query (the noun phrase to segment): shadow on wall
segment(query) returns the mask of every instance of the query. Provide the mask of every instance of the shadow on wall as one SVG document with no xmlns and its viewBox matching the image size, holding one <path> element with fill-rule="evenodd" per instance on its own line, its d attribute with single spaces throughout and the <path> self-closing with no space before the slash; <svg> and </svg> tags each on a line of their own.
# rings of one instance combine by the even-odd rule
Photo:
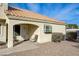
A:
<svg viewBox="0 0 79 59">
<path fill-rule="evenodd" d="M 29 39 L 31 39 L 33 35 L 38 28 L 38 26 L 34 25 L 30 25 L 29 23 Z"/>
<path fill-rule="evenodd" d="M 28 40 L 33 36 L 38 27 L 37 25 L 29 24 L 17 24 L 21 27 L 16 29 L 18 30 L 16 32 L 15 30 L 13 31 L 18 33 L 18 35 L 15 35 L 15 33 L 14 33 L 14 37 L 19 36 L 20 36 L 21 39 Z M 16 26 L 15 24 L 14 28 Z"/>
</svg>

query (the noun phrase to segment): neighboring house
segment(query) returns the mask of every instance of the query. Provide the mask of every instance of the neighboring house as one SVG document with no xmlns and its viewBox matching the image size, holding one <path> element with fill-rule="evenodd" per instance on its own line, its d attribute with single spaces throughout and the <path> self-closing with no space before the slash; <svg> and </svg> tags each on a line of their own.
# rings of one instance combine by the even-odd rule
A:
<svg viewBox="0 0 79 59">
<path fill-rule="evenodd" d="M 28 40 L 32 40 L 35 36 L 35 35 L 39 35 L 38 36 L 37 42 L 40 43 L 50 42 L 51 40 L 52 33 L 55 32 L 63 33 L 65 35 L 66 34 L 65 31 L 65 23 L 64 22 L 52 19 L 45 16 L 43 16 L 39 14 L 34 13 L 30 11 L 24 10 L 17 8 L 8 7 L 8 4 L 0 4 L 0 12 L 1 10 L 0 17 L 0 41 L 8 43 L 7 44 L 8 48 L 13 47 L 13 43 L 14 39 L 16 39 L 20 41 L 26 40 L 30 39 Z"/>
</svg>

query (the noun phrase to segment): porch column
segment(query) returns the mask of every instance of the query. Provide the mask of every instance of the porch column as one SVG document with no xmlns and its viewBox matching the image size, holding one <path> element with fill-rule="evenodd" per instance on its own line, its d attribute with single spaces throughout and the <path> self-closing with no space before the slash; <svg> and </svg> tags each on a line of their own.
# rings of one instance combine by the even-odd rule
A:
<svg viewBox="0 0 79 59">
<path fill-rule="evenodd" d="M 7 47 L 9 48 L 13 47 L 13 24 L 12 26 L 9 22 L 8 27 L 8 36 Z"/>
</svg>

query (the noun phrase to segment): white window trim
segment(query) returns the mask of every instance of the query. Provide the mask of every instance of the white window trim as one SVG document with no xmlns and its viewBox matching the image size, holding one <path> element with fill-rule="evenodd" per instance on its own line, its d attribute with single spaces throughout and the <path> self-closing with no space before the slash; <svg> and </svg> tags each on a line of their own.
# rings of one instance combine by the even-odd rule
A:
<svg viewBox="0 0 79 59">
<path fill-rule="evenodd" d="M 50 25 L 46 25 L 45 23 L 44 28 L 44 32 L 48 33 L 49 33 L 50 32 L 51 34 L 52 30 L 52 26 Z M 49 30 L 48 28 L 48 32 L 46 31 L 47 29 L 46 26 L 49 26 L 50 28 Z"/>
</svg>

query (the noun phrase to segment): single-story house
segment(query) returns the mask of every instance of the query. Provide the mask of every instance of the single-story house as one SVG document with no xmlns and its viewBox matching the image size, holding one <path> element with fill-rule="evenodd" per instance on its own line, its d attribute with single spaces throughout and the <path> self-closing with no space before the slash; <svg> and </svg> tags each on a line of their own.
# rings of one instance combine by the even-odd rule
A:
<svg viewBox="0 0 79 59">
<path fill-rule="evenodd" d="M 8 7 L 8 4 L 3 3 L 3 5 L 1 2 L 0 7 L 0 41 L 8 43 L 7 44 L 7 46 L 8 48 L 13 47 L 13 43 L 14 39 L 16 39 L 20 41 L 25 40 L 31 40 L 36 36 L 34 35 L 38 35 L 38 37 L 37 42 L 40 43 L 50 42 L 51 41 L 51 37 L 52 33 L 51 35 L 52 32 L 57 32 L 61 33 L 65 35 L 66 34 L 65 29 L 65 23 L 64 22 L 49 18 L 45 16 L 35 13 L 31 12 L 32 11 L 25 10 L 18 8 Z M 49 31 L 50 33 L 48 33 Z"/>
</svg>

